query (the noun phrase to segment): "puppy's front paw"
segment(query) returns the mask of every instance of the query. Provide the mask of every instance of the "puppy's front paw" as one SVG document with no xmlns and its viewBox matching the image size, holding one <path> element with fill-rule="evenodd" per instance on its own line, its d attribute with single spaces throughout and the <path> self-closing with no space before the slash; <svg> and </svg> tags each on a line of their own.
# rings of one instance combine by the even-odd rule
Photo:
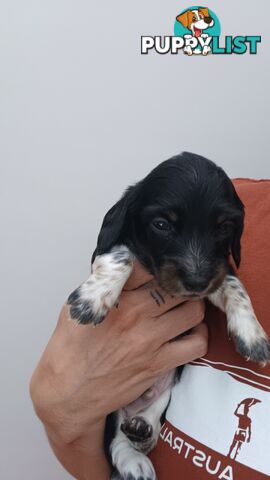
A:
<svg viewBox="0 0 270 480">
<path fill-rule="evenodd" d="M 77 320 L 78 324 L 87 324 L 91 323 L 95 325 L 101 323 L 111 309 L 117 304 L 121 291 L 131 272 L 133 265 L 133 255 L 125 245 L 115 247 L 108 253 L 96 257 L 92 266 L 92 272 L 88 280 L 75 290 L 69 297 L 67 302 L 70 307 L 70 313 L 72 318 Z"/>
<path fill-rule="evenodd" d="M 265 364 L 270 361 L 270 342 L 265 332 L 258 321 L 253 310 L 240 311 L 229 318 L 229 332 L 233 338 L 237 352 L 247 360 L 253 361 L 257 363 Z"/>
<path fill-rule="evenodd" d="M 208 46 L 204 46 L 202 52 L 202 53 L 205 57 L 207 55 L 211 52 L 211 48 Z"/>
<path fill-rule="evenodd" d="M 143 454 L 134 450 L 130 456 L 129 454 L 119 469 L 120 478 L 123 480 L 156 480 L 156 475 L 152 464 L 150 460 Z"/>
<path fill-rule="evenodd" d="M 193 52 L 191 47 L 189 46 L 185 46 L 183 50 L 186 55 L 191 56 L 193 55 Z"/>
<path fill-rule="evenodd" d="M 83 284 L 70 294 L 67 301 L 67 304 L 70 305 L 70 312 L 71 318 L 75 320 L 80 324 L 88 324 L 92 323 L 94 325 L 100 324 L 107 314 L 108 310 L 103 306 L 102 301 L 100 301 L 99 306 L 97 300 L 93 298 L 94 288 L 89 281 Z"/>
<path fill-rule="evenodd" d="M 237 352 L 243 356 L 246 360 L 251 361 L 265 365 L 266 363 L 270 362 L 270 341 L 266 338 L 260 338 L 256 341 L 250 344 L 244 339 L 239 336 L 234 336 L 234 340 Z"/>
</svg>

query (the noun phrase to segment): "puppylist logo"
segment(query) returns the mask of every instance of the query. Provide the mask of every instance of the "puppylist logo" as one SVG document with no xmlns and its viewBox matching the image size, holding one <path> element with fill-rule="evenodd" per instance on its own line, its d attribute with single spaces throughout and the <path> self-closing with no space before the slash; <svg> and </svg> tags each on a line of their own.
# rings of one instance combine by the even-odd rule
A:
<svg viewBox="0 0 270 480">
<path fill-rule="evenodd" d="M 141 54 L 145 55 L 152 51 L 162 55 L 167 54 L 177 54 L 182 50 L 184 54 L 190 56 L 194 55 L 223 54 L 231 55 L 232 54 L 257 54 L 258 45 L 261 41 L 261 36 L 244 36 L 240 35 L 236 36 L 227 36 L 223 39 L 220 38 L 221 32 L 221 27 L 219 19 L 213 11 L 206 7 L 198 6 L 193 6 L 186 9 L 176 16 L 174 27 L 174 36 L 141 36 Z"/>
</svg>

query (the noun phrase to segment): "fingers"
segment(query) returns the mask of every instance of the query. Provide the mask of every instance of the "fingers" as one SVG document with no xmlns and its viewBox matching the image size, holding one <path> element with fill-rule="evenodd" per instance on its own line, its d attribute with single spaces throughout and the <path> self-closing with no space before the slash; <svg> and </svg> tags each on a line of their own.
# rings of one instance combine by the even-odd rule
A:
<svg viewBox="0 0 270 480">
<path fill-rule="evenodd" d="M 144 268 L 137 260 L 135 260 L 133 270 L 131 275 L 127 281 L 124 287 L 124 290 L 133 290 L 143 285 L 149 281 L 153 278 Z"/>
<path fill-rule="evenodd" d="M 205 303 L 202 301 L 195 301 L 191 302 L 186 302 L 180 305 L 160 316 L 155 320 L 155 332 L 158 342 L 163 341 L 164 343 L 172 339 L 173 339 L 198 325 L 203 321 L 205 313 Z"/>
<path fill-rule="evenodd" d="M 155 280 L 151 280 L 151 281 L 135 290 L 122 292 L 123 293 L 120 299 L 120 308 L 130 309 L 138 316 L 143 315 L 144 317 L 157 317 L 161 315 L 185 301 L 179 297 L 173 296 L 161 289 L 157 284 Z"/>
<path fill-rule="evenodd" d="M 166 343 L 161 349 L 157 358 L 156 363 L 152 368 L 157 369 L 157 374 L 163 373 L 173 368 L 190 362 L 205 355 L 206 355 L 208 346 L 208 330 L 205 323 L 202 323 L 195 327 L 190 334 L 185 336 L 178 340 Z"/>
</svg>

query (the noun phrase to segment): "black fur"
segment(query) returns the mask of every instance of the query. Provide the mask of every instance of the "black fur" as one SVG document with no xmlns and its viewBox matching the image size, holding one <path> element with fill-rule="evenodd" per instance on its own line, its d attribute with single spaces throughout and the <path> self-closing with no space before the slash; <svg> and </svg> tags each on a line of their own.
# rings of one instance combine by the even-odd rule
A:
<svg viewBox="0 0 270 480">
<path fill-rule="evenodd" d="M 100 232 L 94 257 L 107 252 L 116 244 L 126 244 L 144 266 L 155 276 L 162 287 L 173 294 L 187 294 L 212 293 L 222 281 L 229 268 L 229 255 L 231 254 L 237 267 L 241 260 L 241 252 L 240 239 L 243 231 L 244 207 L 226 173 L 212 162 L 201 156 L 185 152 L 160 164 L 144 179 L 135 185 L 128 188 L 124 195 L 106 214 Z M 168 226 L 167 230 L 156 228 L 163 222 Z"/>
</svg>

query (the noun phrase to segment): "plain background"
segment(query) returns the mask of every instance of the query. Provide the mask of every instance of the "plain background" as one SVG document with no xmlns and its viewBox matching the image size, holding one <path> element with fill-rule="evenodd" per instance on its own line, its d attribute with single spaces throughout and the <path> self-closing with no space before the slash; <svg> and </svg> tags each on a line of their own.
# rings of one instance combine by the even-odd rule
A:
<svg viewBox="0 0 270 480">
<path fill-rule="evenodd" d="M 72 289 L 86 278 L 99 227 L 106 210 L 117 200 L 125 187 L 139 179 L 161 161 L 183 150 L 193 151 L 207 156 L 221 165 L 232 176 L 269 177 L 269 30 L 270 0 L 211 1 L 207 4 L 220 18 L 223 35 L 263 35 L 258 55 L 193 57 L 149 54 L 140 56 L 140 35 L 173 35 L 174 17 L 190 4 L 177 1 L 146 0 L 107 2 L 91 2 L 84 0 L 10 0 L 0 2 L 0 65 L 1 173 L 0 177 L 1 243 L 1 387 L 0 470 L 2 479 L 66 480 L 70 478 L 55 459 L 49 448 L 41 425 L 34 415 L 28 393 L 29 378 L 55 325 L 60 307 Z"/>
</svg>

